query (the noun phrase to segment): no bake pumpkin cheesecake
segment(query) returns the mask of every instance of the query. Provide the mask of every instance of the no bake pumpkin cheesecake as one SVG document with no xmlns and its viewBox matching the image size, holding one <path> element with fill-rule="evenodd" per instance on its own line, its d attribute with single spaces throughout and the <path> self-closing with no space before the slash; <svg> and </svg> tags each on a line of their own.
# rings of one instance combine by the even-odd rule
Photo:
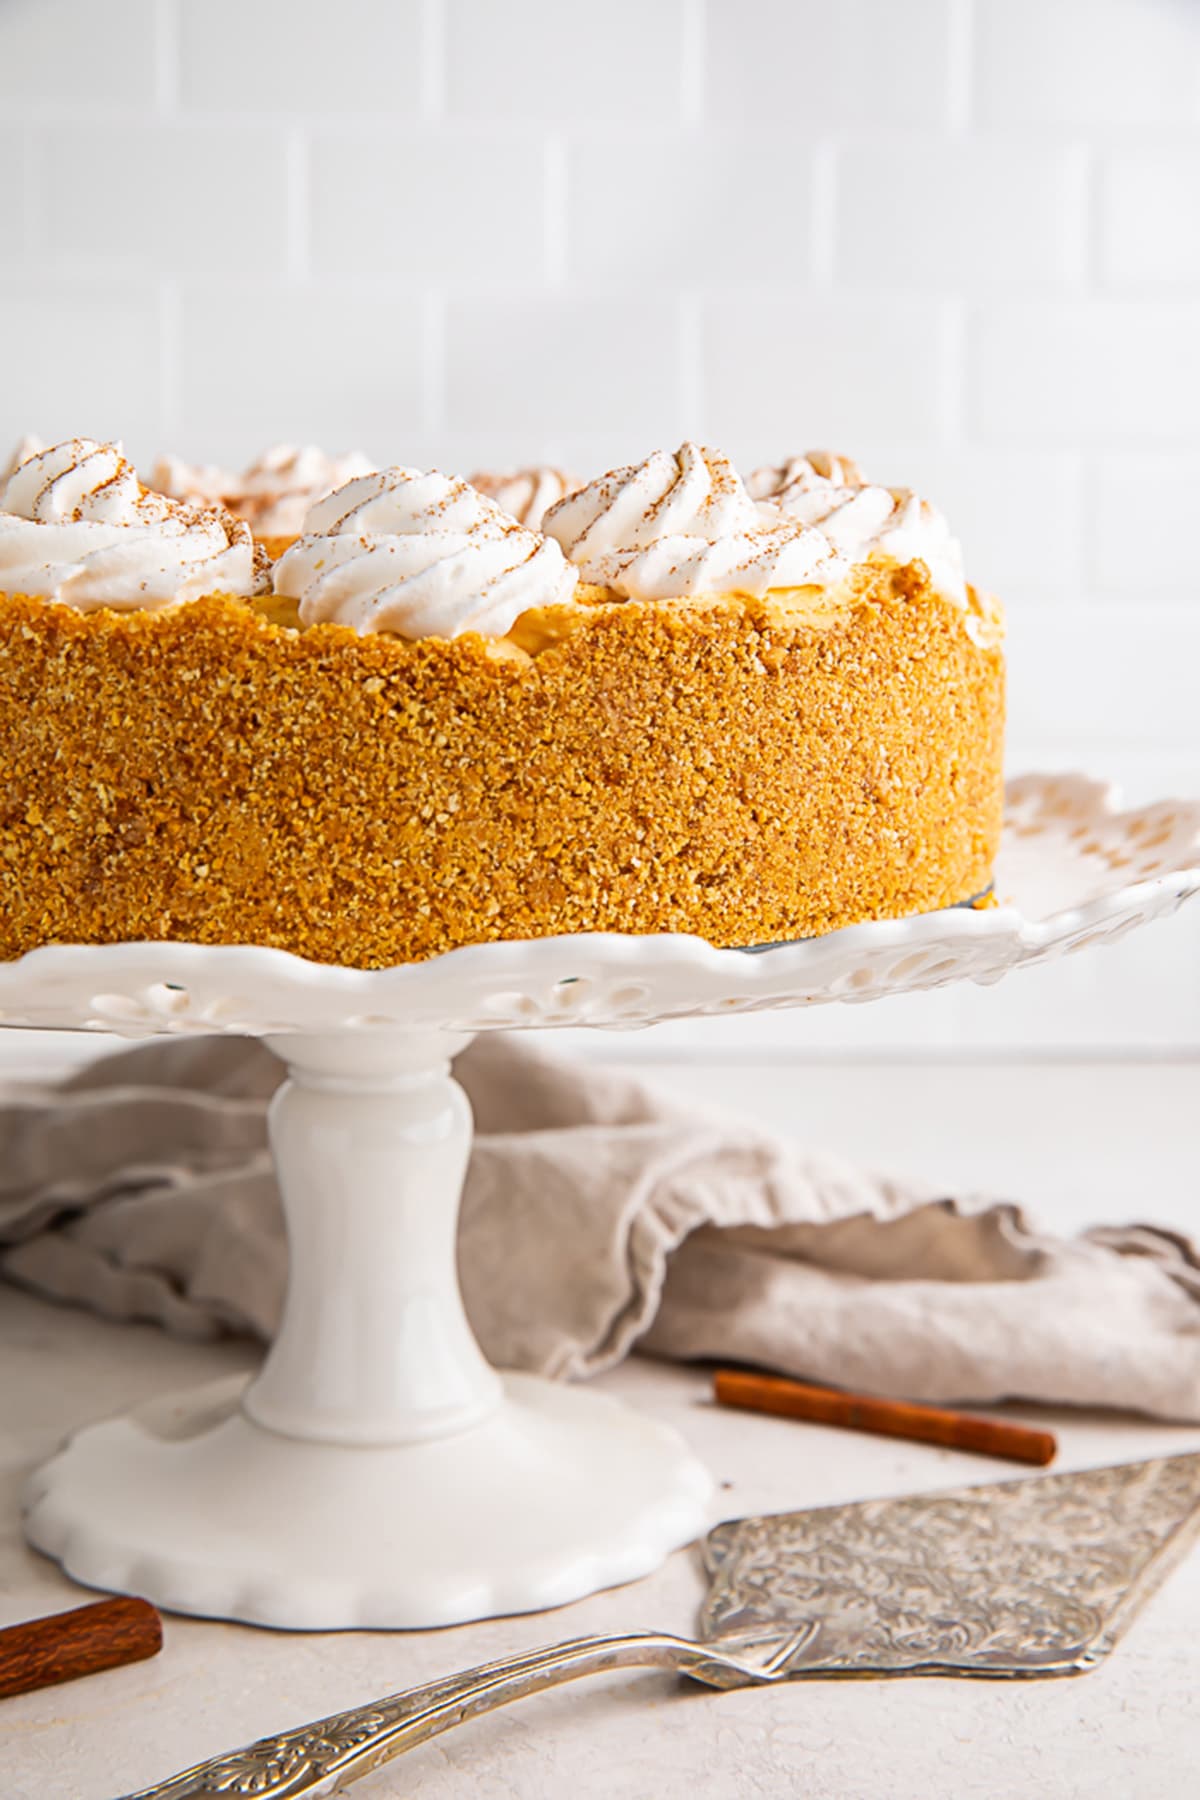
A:
<svg viewBox="0 0 1200 1800">
<path fill-rule="evenodd" d="M 481 941 L 578 931 L 695 932 L 722 946 L 761 943 L 948 905 L 986 889 L 1000 831 L 1003 674 L 998 613 L 957 576 L 934 516 L 881 514 L 881 499 L 852 515 L 828 492 L 830 531 L 789 514 L 785 479 L 753 498 L 724 457 L 691 444 L 606 476 L 554 505 L 537 533 L 460 480 L 398 468 L 361 476 L 317 504 L 262 594 L 247 525 L 148 496 L 111 450 L 76 442 L 32 459 L 0 491 L 0 956 L 49 942 L 172 939 L 276 945 L 318 960 L 374 968 Z"/>
</svg>

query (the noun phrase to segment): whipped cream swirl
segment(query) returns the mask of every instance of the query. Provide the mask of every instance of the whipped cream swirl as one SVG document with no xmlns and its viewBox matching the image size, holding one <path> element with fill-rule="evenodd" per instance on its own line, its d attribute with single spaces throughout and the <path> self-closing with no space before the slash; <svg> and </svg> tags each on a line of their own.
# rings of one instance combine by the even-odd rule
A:
<svg viewBox="0 0 1200 1800">
<path fill-rule="evenodd" d="M 302 531 L 308 510 L 319 499 L 359 475 L 371 472 L 374 466 L 364 454 L 355 451 L 340 457 L 330 456 L 315 446 L 279 445 L 267 450 L 241 474 L 213 465 L 189 464 L 174 456 L 161 456 L 154 468 L 150 484 L 156 491 L 190 503 L 218 505 L 249 523 L 258 537 L 295 536 Z"/>
<path fill-rule="evenodd" d="M 927 566 L 932 584 L 942 594 L 961 602 L 967 598 L 961 546 L 940 511 L 910 490 L 869 484 L 852 461 L 823 452 L 811 452 L 778 466 L 754 471 L 747 481 L 747 489 L 758 501 L 761 515 L 768 523 L 783 517 L 820 530 L 840 556 L 852 564 L 877 553 L 904 564 L 919 560 Z"/>
<path fill-rule="evenodd" d="M 468 632 L 503 637 L 523 611 L 571 600 L 578 579 L 556 543 L 526 528 L 464 480 L 395 466 L 359 477 L 316 504 L 308 513 L 303 536 L 282 555 L 274 570 L 275 591 L 298 601 L 301 624 L 334 621 L 362 634 L 387 632 L 410 638 L 451 638 Z"/>
<path fill-rule="evenodd" d="M 30 594 L 64 602 L 80 609 L 146 610 L 212 593 L 251 595 L 267 586 L 248 526 L 217 509 L 181 505 L 145 489 L 117 446 L 73 438 L 31 455 L 14 469 L 0 489 L 0 591 Z"/>
<path fill-rule="evenodd" d="M 812 450 L 790 458 L 780 465 L 757 468 L 745 480 L 746 489 L 754 500 L 769 499 L 784 490 L 799 492 L 833 485 L 839 487 L 858 487 L 866 484 L 866 478 L 857 462 L 853 458 L 825 450 Z"/>
<path fill-rule="evenodd" d="M 547 509 L 583 486 L 583 481 L 553 466 L 540 465 L 505 473 L 479 471 L 469 477 L 470 485 L 494 501 L 522 524 L 533 529 L 539 529 Z"/>
<path fill-rule="evenodd" d="M 676 453 L 656 452 L 642 463 L 614 470 L 554 506 L 543 521 L 546 532 L 558 540 L 585 580 L 628 598 L 647 600 L 732 593 L 761 597 L 769 591 L 835 581 L 844 568 L 826 537 L 781 514 L 766 519 L 726 457 L 716 451 L 685 442 Z"/>
<path fill-rule="evenodd" d="M 44 440 L 32 434 L 26 434 L 15 445 L 6 463 L 0 470 L 0 485 L 25 462 L 46 448 Z"/>
</svg>

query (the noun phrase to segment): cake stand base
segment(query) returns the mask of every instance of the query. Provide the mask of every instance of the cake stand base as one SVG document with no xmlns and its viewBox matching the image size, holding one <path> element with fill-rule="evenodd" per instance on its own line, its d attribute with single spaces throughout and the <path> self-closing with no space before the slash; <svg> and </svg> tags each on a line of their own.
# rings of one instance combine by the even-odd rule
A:
<svg viewBox="0 0 1200 1800">
<path fill-rule="evenodd" d="M 142 1594 L 166 1609 L 293 1629 L 427 1627 L 555 1605 L 650 1572 L 669 1552 L 704 1533 L 712 1481 L 675 1433 L 597 1394 L 524 1375 L 501 1375 L 486 1362 L 464 1312 L 456 1274 L 456 1217 L 471 1135 L 470 1108 L 448 1065 L 466 1036 L 433 1031 L 278 1035 L 268 1039 L 289 1070 L 270 1107 L 270 1132 L 290 1243 L 288 1287 L 279 1331 L 257 1376 L 169 1400 L 84 1430 L 32 1477 L 26 1496 L 28 1537 L 85 1584 Z"/>
<path fill-rule="evenodd" d="M 486 1421 L 456 1434 L 400 1446 L 338 1447 L 289 1438 L 254 1423 L 242 1410 L 240 1377 L 85 1429 L 33 1478 L 27 1527 L 30 1539 L 85 1585 L 147 1595 L 169 1610 L 294 1629 L 430 1627 L 549 1607 L 643 1575 L 706 1529 L 710 1479 L 673 1431 L 596 1393 L 521 1375 L 505 1376 L 501 1402 Z"/>
</svg>

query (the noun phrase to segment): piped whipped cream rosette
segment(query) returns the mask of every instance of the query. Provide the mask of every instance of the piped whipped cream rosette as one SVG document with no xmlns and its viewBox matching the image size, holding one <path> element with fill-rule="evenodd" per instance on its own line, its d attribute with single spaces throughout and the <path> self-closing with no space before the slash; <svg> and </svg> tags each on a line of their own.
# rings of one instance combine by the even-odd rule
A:
<svg viewBox="0 0 1200 1800">
<path fill-rule="evenodd" d="M 810 450 L 779 465 L 760 467 L 744 479 L 747 490 L 755 500 L 768 500 L 785 490 L 796 493 L 832 486 L 846 488 L 866 485 L 866 478 L 856 460 L 848 456 L 826 450 Z"/>
<path fill-rule="evenodd" d="M 361 451 L 338 457 L 331 456 L 314 446 L 298 447 L 284 444 L 271 447 L 241 473 L 213 465 L 190 464 L 174 456 L 162 456 L 155 465 L 150 484 L 156 491 L 189 503 L 219 505 L 248 523 L 259 538 L 295 536 L 301 532 L 308 510 L 318 500 L 355 477 L 371 472 L 374 465 Z"/>
<path fill-rule="evenodd" d="M 282 555 L 273 572 L 276 592 L 296 601 L 302 626 L 332 621 L 360 633 L 391 633 L 410 639 L 455 637 L 471 632 L 502 638 L 525 611 L 567 603 L 573 598 L 578 578 L 556 542 L 526 528 L 463 479 L 395 466 L 357 478 L 316 504 L 308 513 L 301 538 Z"/>
<path fill-rule="evenodd" d="M 0 484 L 7 480 L 22 464 L 47 447 L 44 440 L 34 434 L 25 434 L 14 446 L 6 462 L 0 469 Z"/>
<path fill-rule="evenodd" d="M 494 501 L 521 524 L 534 529 L 539 529 L 549 508 L 584 485 L 582 480 L 550 465 L 538 465 L 502 473 L 479 471 L 468 477 L 470 485 Z"/>
<path fill-rule="evenodd" d="M 769 517 L 753 500 L 729 460 L 719 452 L 687 441 L 674 454 L 659 450 L 641 463 L 613 470 L 552 507 L 544 520 L 544 530 L 558 541 L 584 580 L 625 598 L 643 600 L 740 594 L 758 598 L 773 590 L 829 584 L 841 578 L 849 565 L 825 534 L 779 512 Z"/>
<path fill-rule="evenodd" d="M 77 437 L 29 455 L 8 476 L 0 490 L 0 591 L 27 594 L 63 602 L 80 609 L 149 610 L 215 592 L 247 597 L 266 589 L 265 561 L 255 547 L 249 527 L 218 508 L 180 504 L 143 487 L 118 446 Z"/>
<path fill-rule="evenodd" d="M 911 490 L 890 488 L 868 482 L 852 459 L 818 451 L 792 458 L 778 466 L 758 468 L 746 480 L 746 490 L 759 505 L 760 514 L 769 524 L 783 517 L 820 530 L 836 552 L 855 563 L 878 553 L 903 564 L 918 560 L 925 564 L 935 589 L 963 603 L 967 594 L 961 547 L 940 511 Z"/>
</svg>

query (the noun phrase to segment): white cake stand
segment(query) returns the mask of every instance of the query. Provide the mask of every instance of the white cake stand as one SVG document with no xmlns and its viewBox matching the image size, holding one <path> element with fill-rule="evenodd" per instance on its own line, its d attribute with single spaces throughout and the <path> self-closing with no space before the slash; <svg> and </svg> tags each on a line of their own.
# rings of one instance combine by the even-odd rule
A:
<svg viewBox="0 0 1200 1800">
<path fill-rule="evenodd" d="M 1080 777 L 1032 777 L 1011 785 L 995 906 L 866 925 L 758 953 L 717 949 L 694 937 L 593 935 L 465 948 L 428 962 L 374 973 L 316 965 L 272 949 L 164 944 L 45 947 L 0 968 L 0 1024 L 100 1029 L 125 1034 L 241 1032 L 263 1036 L 289 1069 L 271 1108 L 271 1136 L 290 1238 L 290 1280 L 280 1331 L 258 1376 L 161 1403 L 83 1430 L 30 1480 L 26 1526 L 29 1539 L 87 1585 L 143 1593 L 167 1609 L 293 1628 L 429 1626 L 554 1605 L 647 1572 L 706 1526 L 711 1481 L 673 1431 L 588 1390 L 490 1369 L 465 1319 L 455 1272 L 455 1214 L 472 1131 L 468 1105 L 448 1062 L 479 1030 L 578 1025 L 628 1027 L 671 1018 L 876 997 L 969 979 L 992 983 L 1010 969 L 1118 937 L 1200 891 L 1200 805 L 1166 803 L 1122 814 L 1110 792 Z"/>
</svg>

